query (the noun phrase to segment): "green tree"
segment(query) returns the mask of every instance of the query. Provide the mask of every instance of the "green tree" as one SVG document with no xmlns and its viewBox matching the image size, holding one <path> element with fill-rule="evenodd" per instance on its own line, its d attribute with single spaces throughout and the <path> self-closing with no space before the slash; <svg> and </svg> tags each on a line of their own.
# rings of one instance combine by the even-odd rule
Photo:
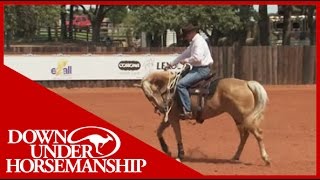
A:
<svg viewBox="0 0 320 180">
<path fill-rule="evenodd" d="M 290 38 L 292 26 L 291 17 L 293 9 L 293 6 L 285 5 L 284 6 L 280 6 L 277 8 L 282 9 L 279 11 L 283 11 L 283 32 L 282 41 L 282 45 L 290 45 Z"/>
<path fill-rule="evenodd" d="M 74 29 L 73 23 L 74 7 L 74 5 L 70 5 L 69 14 L 69 23 L 67 31 L 68 31 L 68 36 L 69 40 L 73 40 L 73 27 Z"/>
<path fill-rule="evenodd" d="M 179 39 L 180 31 L 181 27 L 188 22 L 191 22 L 199 25 L 201 29 L 209 39 L 211 44 L 213 45 L 217 44 L 219 38 L 223 37 L 227 37 L 233 41 L 239 40 L 238 31 L 244 31 L 246 36 L 247 27 L 254 14 L 253 7 L 251 6 L 234 6 L 139 6 L 137 7 L 130 7 L 136 19 L 136 25 L 135 30 L 147 32 L 154 42 L 161 37 L 165 37 L 165 33 L 167 29 L 172 29 L 176 31 L 177 37 Z M 153 45 L 159 45 L 159 43 L 153 43 Z M 182 41 L 178 40 L 178 44 Z"/>
<path fill-rule="evenodd" d="M 165 37 L 165 33 L 167 29 L 171 29 L 170 24 L 169 26 L 170 22 L 167 17 L 170 17 L 170 12 L 171 6 L 132 6 L 134 7 L 130 7 L 132 15 L 134 18 L 133 23 L 135 24 L 134 29 L 135 32 L 146 32 L 147 34 L 147 44 L 148 46 L 159 47 L 164 44 L 161 37 Z"/>
<path fill-rule="evenodd" d="M 315 45 L 315 41 L 316 29 L 316 25 L 315 27 L 316 22 L 314 17 L 315 15 L 316 6 L 308 6 L 307 9 L 307 21 L 309 32 L 310 45 Z"/>
<path fill-rule="evenodd" d="M 307 33 L 309 36 L 310 41 L 310 45 L 314 45 L 315 43 L 315 17 L 314 19 L 316 7 L 314 6 L 303 6 L 299 5 L 295 6 L 288 6 L 279 5 L 278 8 L 278 13 L 279 15 L 283 15 L 283 21 L 284 25 L 283 30 L 283 45 L 290 45 L 290 36 L 292 27 L 291 16 L 294 15 L 305 15 L 305 19 L 301 19 L 302 23 L 301 23 L 303 27 L 301 29 L 301 36 L 306 36 Z M 303 26 L 308 26 L 306 27 Z"/>
<path fill-rule="evenodd" d="M 112 9 L 111 7 L 109 11 L 107 11 L 106 15 L 113 24 L 121 24 L 127 15 L 128 14 L 128 10 L 127 6 L 114 6 Z"/>
<path fill-rule="evenodd" d="M 40 6 L 30 5 L 26 6 L 18 5 L 13 6 L 5 6 L 5 28 L 7 32 L 8 37 L 19 39 L 26 41 L 32 41 L 37 32 L 42 27 L 47 27 L 50 31 L 48 39 L 52 39 L 51 36 L 51 27 L 57 27 L 57 23 L 59 19 L 60 8 L 57 6 Z M 57 30 L 55 34 L 57 37 Z"/>
<path fill-rule="evenodd" d="M 270 45 L 270 41 L 269 37 L 270 35 L 269 22 L 269 18 L 267 9 L 267 5 L 259 5 L 259 22 L 258 20 L 259 28 L 259 32 L 260 45 L 265 45 L 263 46 Z"/>
<path fill-rule="evenodd" d="M 113 26 L 112 30 L 112 34 L 113 34 L 115 30 L 120 24 L 125 25 L 127 26 L 122 29 L 126 29 L 126 38 L 128 43 L 132 42 L 132 37 L 131 28 L 130 24 L 123 23 L 123 22 L 128 15 L 128 10 L 127 6 L 116 6 L 114 7 L 108 11 L 107 10 L 106 16 L 112 24 Z"/>
<path fill-rule="evenodd" d="M 60 13 L 60 20 L 61 22 L 60 27 L 61 25 L 60 37 L 62 41 L 67 39 L 67 33 L 66 20 L 66 16 L 67 14 L 66 9 L 66 5 L 61 5 L 60 8 L 61 8 Z"/>
<path fill-rule="evenodd" d="M 232 42 L 237 39 L 235 35 L 234 37 L 235 32 L 239 31 L 242 28 L 240 18 L 237 14 L 237 12 L 234 7 L 230 6 L 202 6 L 197 9 L 194 9 L 197 11 L 191 11 L 191 12 L 190 16 L 194 18 L 190 20 L 192 21 L 196 21 L 197 20 L 199 25 L 201 26 L 201 29 L 206 35 L 209 38 L 211 45 L 218 45 L 220 39 L 224 37 L 230 41 Z"/>
<path fill-rule="evenodd" d="M 4 20 L 5 20 L 4 24 L 5 36 L 6 48 L 9 49 L 10 49 L 10 47 L 11 41 L 13 37 L 14 31 L 17 27 L 16 21 L 16 17 L 15 6 L 5 6 L 4 9 L 5 13 L 5 17 Z"/>
<path fill-rule="evenodd" d="M 40 28 L 45 27 L 47 28 L 48 34 L 48 39 L 49 41 L 53 40 L 52 38 L 51 29 L 54 28 L 54 32 L 55 32 L 54 36 L 56 41 L 58 40 L 58 23 L 60 18 L 59 17 L 61 10 L 60 6 L 35 6 L 36 20 L 37 26 L 37 30 L 40 30 Z"/>
<path fill-rule="evenodd" d="M 92 25 L 92 41 L 94 42 L 98 42 L 100 41 L 100 37 L 101 25 L 103 21 L 107 14 L 111 16 L 111 18 L 110 19 L 118 23 L 119 22 L 125 17 L 124 12 L 127 11 L 126 7 L 124 6 L 117 6 L 97 5 L 90 5 L 90 8 L 87 10 L 83 5 L 79 5 L 82 7 L 84 14 L 86 14 L 88 15 Z"/>
<path fill-rule="evenodd" d="M 246 45 L 246 41 L 248 38 L 252 38 L 256 41 L 256 37 L 249 37 L 248 34 L 250 30 L 255 29 L 254 25 L 256 21 L 258 16 L 256 11 L 254 10 L 252 5 L 243 5 L 241 6 L 234 6 L 237 16 L 239 16 L 240 20 L 239 30 L 236 31 L 232 34 L 239 43 L 241 45 Z"/>
<path fill-rule="evenodd" d="M 37 18 L 36 7 L 34 6 L 27 6 L 18 5 L 13 7 L 15 10 L 15 15 L 14 13 L 16 24 L 16 28 L 14 32 L 14 34 L 15 38 L 24 39 L 22 40 L 30 41 L 32 40 L 36 32 L 37 28 Z"/>
</svg>

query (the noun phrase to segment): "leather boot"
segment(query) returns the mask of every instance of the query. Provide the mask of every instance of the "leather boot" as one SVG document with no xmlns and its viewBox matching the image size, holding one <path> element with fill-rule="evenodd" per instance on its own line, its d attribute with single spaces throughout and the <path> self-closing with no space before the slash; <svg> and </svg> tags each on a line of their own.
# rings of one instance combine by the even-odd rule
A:
<svg viewBox="0 0 320 180">
<path fill-rule="evenodd" d="M 180 118 L 185 119 L 192 119 L 193 115 L 192 116 L 192 112 L 190 112 L 186 111 L 183 107 L 183 112 L 184 113 L 180 114 Z"/>
</svg>

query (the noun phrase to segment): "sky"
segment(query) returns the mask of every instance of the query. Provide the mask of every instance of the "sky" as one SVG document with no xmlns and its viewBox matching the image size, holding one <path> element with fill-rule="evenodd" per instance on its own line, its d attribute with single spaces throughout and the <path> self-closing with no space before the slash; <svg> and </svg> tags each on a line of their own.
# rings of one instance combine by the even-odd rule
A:
<svg viewBox="0 0 320 180">
<path fill-rule="evenodd" d="M 277 13 L 278 9 L 277 5 L 268 5 L 268 14 L 273 13 Z M 258 5 L 254 5 L 254 9 L 258 11 L 258 7 L 260 7 Z"/>
</svg>

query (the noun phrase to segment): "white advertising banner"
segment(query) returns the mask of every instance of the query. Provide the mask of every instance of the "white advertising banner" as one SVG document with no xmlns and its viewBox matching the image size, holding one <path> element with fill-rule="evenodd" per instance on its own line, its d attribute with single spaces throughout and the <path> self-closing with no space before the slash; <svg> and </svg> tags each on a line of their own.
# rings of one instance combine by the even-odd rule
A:
<svg viewBox="0 0 320 180">
<path fill-rule="evenodd" d="M 133 80 L 142 79 L 147 74 L 151 72 L 163 69 L 166 64 L 178 56 L 178 54 L 173 54 L 169 55 L 4 55 L 4 64 L 9 67 L 32 80 Z"/>
</svg>

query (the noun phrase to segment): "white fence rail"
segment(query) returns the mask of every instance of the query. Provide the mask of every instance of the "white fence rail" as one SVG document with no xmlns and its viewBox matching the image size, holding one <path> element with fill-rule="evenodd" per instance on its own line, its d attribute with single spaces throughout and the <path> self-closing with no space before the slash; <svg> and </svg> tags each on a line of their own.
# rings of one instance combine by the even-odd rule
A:
<svg viewBox="0 0 320 180">
<path fill-rule="evenodd" d="M 68 80 L 137 80 L 141 79 L 150 72 L 162 69 L 169 62 L 175 58 L 178 54 L 174 54 L 170 55 L 4 55 L 4 64 L 9 67 L 30 79 L 36 81 Z"/>
</svg>

